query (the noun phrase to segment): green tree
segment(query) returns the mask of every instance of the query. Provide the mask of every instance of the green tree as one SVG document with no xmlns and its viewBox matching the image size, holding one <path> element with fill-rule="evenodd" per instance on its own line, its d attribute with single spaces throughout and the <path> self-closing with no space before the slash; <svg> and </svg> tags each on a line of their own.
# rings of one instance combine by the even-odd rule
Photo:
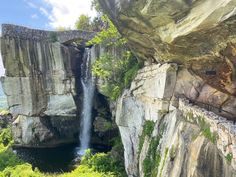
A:
<svg viewBox="0 0 236 177">
<path fill-rule="evenodd" d="M 82 14 L 77 20 L 75 25 L 76 29 L 89 31 L 93 31 L 92 30 L 91 18 L 89 16 L 85 15 Z"/>
</svg>

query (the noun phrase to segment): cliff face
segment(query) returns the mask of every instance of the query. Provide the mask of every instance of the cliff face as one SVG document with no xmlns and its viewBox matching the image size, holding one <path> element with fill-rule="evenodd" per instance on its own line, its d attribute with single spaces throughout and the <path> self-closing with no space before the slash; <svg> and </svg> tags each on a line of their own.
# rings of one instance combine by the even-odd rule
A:
<svg viewBox="0 0 236 177">
<path fill-rule="evenodd" d="M 235 24 L 235 10 L 236 0 L 197 0 L 191 1 L 181 0 L 175 1 L 137 0 L 99 0 L 101 7 L 110 17 L 120 32 L 127 40 L 134 53 L 149 64 L 140 71 L 131 85 L 130 89 L 125 91 L 119 99 L 117 104 L 116 117 L 125 151 L 125 160 L 126 170 L 129 177 L 135 177 L 139 176 L 150 177 L 154 176 L 183 177 L 236 176 L 236 153 L 235 124 L 236 107 L 235 44 Z"/>
<path fill-rule="evenodd" d="M 234 123 L 208 110 L 201 108 L 194 103 L 184 98 L 174 96 L 184 92 L 190 93 L 195 88 L 187 84 L 196 81 L 195 76 L 190 74 L 187 70 L 179 67 L 175 64 L 155 65 L 147 66 L 140 70 L 137 76 L 133 82 L 130 89 L 125 91 L 118 101 L 116 113 L 116 121 L 120 131 L 124 148 L 126 170 L 129 177 L 135 177 L 139 176 L 150 177 L 165 177 L 214 177 L 231 177 L 236 176 L 236 131 Z M 199 93 L 204 95 L 204 89 Z M 211 87 L 206 85 L 204 87 Z"/>
<path fill-rule="evenodd" d="M 174 1 L 168 0 L 164 1 L 148 0 L 123 0 L 119 1 L 115 0 L 100 0 L 100 4 L 109 15 L 123 36 L 127 38 L 131 48 L 141 58 L 146 60 L 159 62 L 163 63 L 168 62 L 174 62 L 185 66 L 190 69 L 210 85 L 219 90 L 231 95 L 235 96 L 236 92 L 235 87 L 235 43 L 236 25 L 235 20 L 235 8 L 236 2 L 233 0 L 182 0 Z"/>
<path fill-rule="evenodd" d="M 83 50 L 73 46 L 61 43 L 61 41 L 70 40 L 71 36 L 76 39 L 75 35 L 71 35 L 71 31 L 67 36 L 65 32 L 59 33 L 36 30 L 10 25 L 3 25 L 3 35 L 1 39 L 1 49 L 4 65 L 6 69 L 6 77 L 3 77 L 2 80 L 4 91 L 7 96 L 8 104 L 10 108 L 10 112 L 17 117 L 13 124 L 13 131 L 15 143 L 24 146 L 54 146 L 63 143 L 78 142 L 79 126 L 80 122 L 78 116 L 81 109 L 81 96 L 82 89 L 80 89 L 80 69 L 82 60 Z"/>
</svg>

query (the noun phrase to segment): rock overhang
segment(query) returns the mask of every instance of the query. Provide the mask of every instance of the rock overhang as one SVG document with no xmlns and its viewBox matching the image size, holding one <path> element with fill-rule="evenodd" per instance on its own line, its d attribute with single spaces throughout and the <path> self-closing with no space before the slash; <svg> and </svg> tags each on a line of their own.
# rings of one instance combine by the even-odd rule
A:
<svg viewBox="0 0 236 177">
<path fill-rule="evenodd" d="M 214 88 L 230 95 L 236 96 L 236 57 L 235 53 L 236 31 L 236 14 L 235 12 L 236 0 L 196 0 L 160 1 L 152 0 L 148 1 L 142 0 L 138 1 L 134 0 L 99 0 L 101 6 L 110 17 L 122 35 L 127 39 L 128 43 L 133 51 L 141 59 L 154 61 L 160 63 L 173 62 L 183 65 L 190 70 L 199 76 Z"/>
</svg>

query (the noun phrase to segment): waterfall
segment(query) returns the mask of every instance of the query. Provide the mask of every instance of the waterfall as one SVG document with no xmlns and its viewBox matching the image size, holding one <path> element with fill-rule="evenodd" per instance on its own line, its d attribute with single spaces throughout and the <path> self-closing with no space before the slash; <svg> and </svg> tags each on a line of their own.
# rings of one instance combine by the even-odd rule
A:
<svg viewBox="0 0 236 177">
<path fill-rule="evenodd" d="M 86 47 L 85 52 L 83 58 L 83 62 L 81 70 L 81 80 L 83 91 L 83 101 L 81 118 L 80 133 L 80 146 L 78 154 L 80 155 L 84 155 L 85 151 L 85 150 L 89 148 L 90 140 L 92 117 L 92 111 L 93 99 L 95 87 L 94 78 L 92 75 L 91 66 L 92 60 L 91 53 L 91 49 L 87 48 Z"/>
</svg>

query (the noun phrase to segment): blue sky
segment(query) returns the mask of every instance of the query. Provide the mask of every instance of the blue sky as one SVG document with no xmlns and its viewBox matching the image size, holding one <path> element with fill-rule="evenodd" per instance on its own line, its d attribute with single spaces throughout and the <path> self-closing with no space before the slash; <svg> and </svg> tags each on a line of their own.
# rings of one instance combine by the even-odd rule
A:
<svg viewBox="0 0 236 177">
<path fill-rule="evenodd" d="M 97 13 L 91 10 L 91 0 L 1 0 L 0 11 L 0 24 L 7 23 L 15 24 L 29 27 L 41 29 L 52 30 L 58 27 L 67 27 L 74 28 L 75 21 L 81 14 L 85 14 L 94 17 Z M 3 75 L 4 71 L 1 56 L 0 57 L 0 75 Z"/>
<path fill-rule="evenodd" d="M 51 29 L 52 27 L 48 25 L 48 17 L 42 14 L 38 8 L 37 10 L 37 4 L 39 8 L 42 3 L 42 1 L 38 0 L 34 0 L 34 2 L 33 4 L 32 2 L 32 7 L 28 4 L 31 3 L 24 0 L 2 0 L 0 8 L 0 24 L 5 23 L 9 23 L 21 25 L 30 27 L 46 29 Z M 45 4 L 43 7 L 49 9 L 50 7 Z M 35 4 L 35 6 L 33 7 L 34 3 Z"/>
</svg>

